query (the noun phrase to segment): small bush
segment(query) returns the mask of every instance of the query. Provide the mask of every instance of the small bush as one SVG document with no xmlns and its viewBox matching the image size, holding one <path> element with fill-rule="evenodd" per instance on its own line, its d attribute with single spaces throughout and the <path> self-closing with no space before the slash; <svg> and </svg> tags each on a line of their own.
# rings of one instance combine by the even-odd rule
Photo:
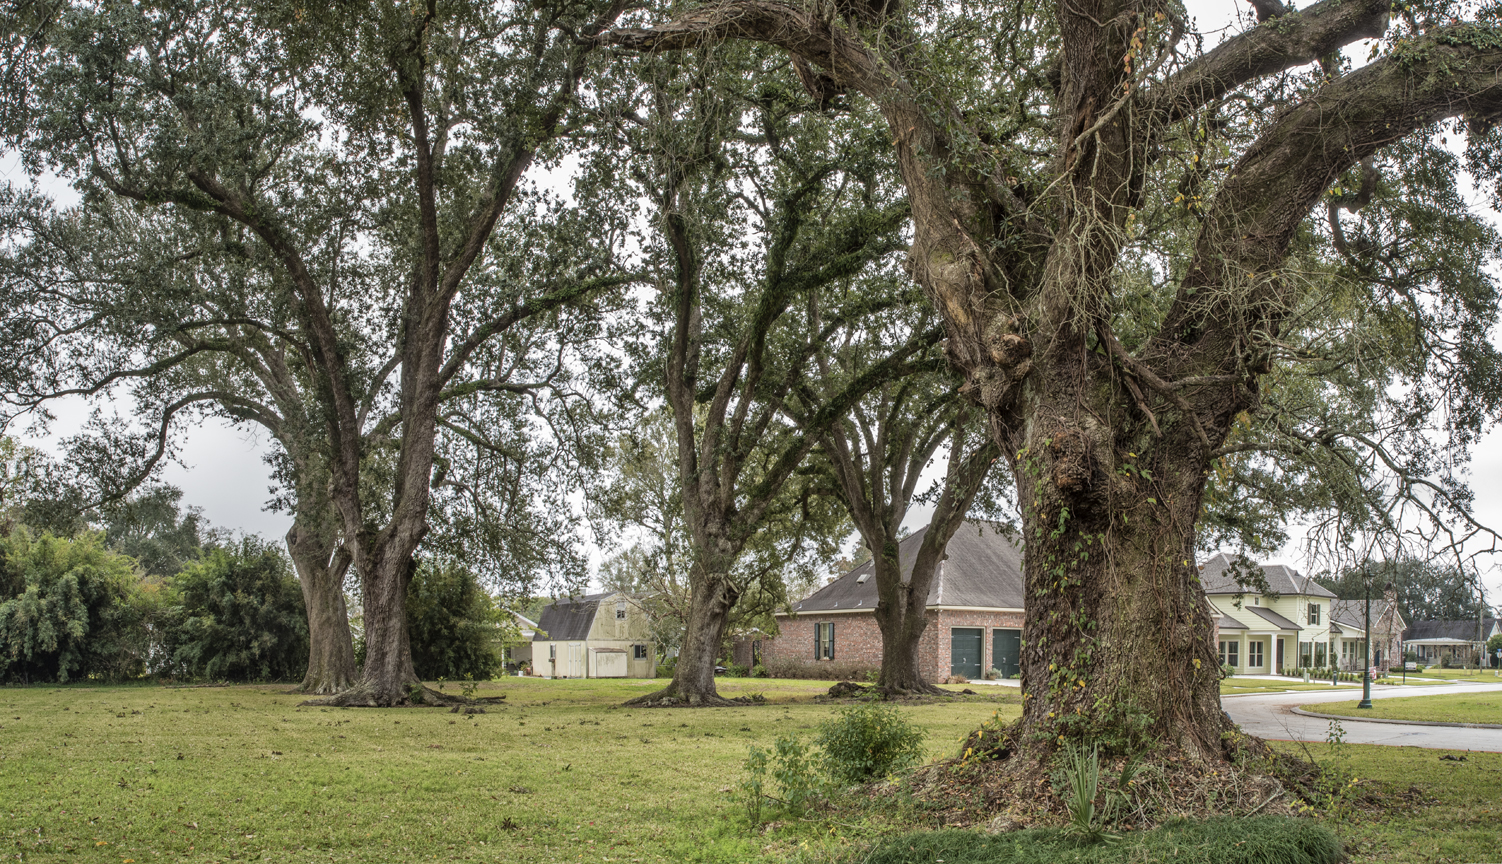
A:
<svg viewBox="0 0 1502 864">
<path fill-rule="evenodd" d="M 824 750 L 826 771 L 834 782 L 846 785 L 868 782 L 916 763 L 922 758 L 923 731 L 910 722 L 894 707 L 876 703 L 864 703 L 844 709 L 834 719 L 823 724 L 816 741 Z"/>
<path fill-rule="evenodd" d="M 1344 857 L 1340 842 L 1329 829 L 1313 821 L 1272 816 L 1248 818 L 1223 817 L 1200 822 L 1180 821 L 1149 831 L 1126 834 L 1120 842 L 1086 846 L 1057 829 L 1032 829 L 993 836 L 965 830 L 948 830 L 900 835 L 883 840 L 875 849 L 854 859 L 869 864 L 932 864 L 935 860 L 953 864 L 1049 864 L 1064 860 L 1086 864 L 1109 864 L 1144 861 L 1172 861 L 1176 864 L 1335 864 Z"/>
<path fill-rule="evenodd" d="M 724 674 L 728 677 L 732 677 L 741 678 L 748 677 L 749 671 L 747 667 L 733 662 L 724 664 L 726 670 Z"/>
<path fill-rule="evenodd" d="M 768 678 L 770 675 L 765 665 L 758 663 L 751 670 L 751 677 L 756 678 Z"/>
</svg>

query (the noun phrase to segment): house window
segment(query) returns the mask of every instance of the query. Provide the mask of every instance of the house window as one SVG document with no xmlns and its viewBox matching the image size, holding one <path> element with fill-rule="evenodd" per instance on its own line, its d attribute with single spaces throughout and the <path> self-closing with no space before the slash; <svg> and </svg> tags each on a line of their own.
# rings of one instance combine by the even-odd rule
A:
<svg viewBox="0 0 1502 864">
<path fill-rule="evenodd" d="M 638 644 L 633 646 L 633 657 L 637 660 L 643 660 L 647 659 L 647 647 L 644 645 Z"/>
<path fill-rule="evenodd" d="M 1238 666 L 1239 643 L 1237 641 L 1223 640 L 1219 643 L 1221 665 L 1236 667 Z"/>
<path fill-rule="evenodd" d="M 1253 595 L 1251 599 L 1252 605 L 1256 606 L 1260 606 L 1260 596 Z"/>
<path fill-rule="evenodd" d="M 1316 625 L 1320 623 L 1321 617 L 1321 607 L 1317 603 L 1308 604 L 1308 623 L 1312 625 Z"/>
<path fill-rule="evenodd" d="M 556 660 L 556 644 L 549 644 L 549 660 Z"/>
<path fill-rule="evenodd" d="M 626 604 L 623 600 L 616 603 L 616 620 L 624 620 L 626 617 Z"/>
<path fill-rule="evenodd" d="M 1299 667 L 1309 667 L 1313 665 L 1312 646 L 1312 642 L 1299 642 Z"/>
<path fill-rule="evenodd" d="M 1324 667 L 1326 664 L 1326 656 L 1327 644 L 1324 642 L 1316 642 L 1314 645 L 1314 667 Z"/>
<path fill-rule="evenodd" d="M 817 623 L 815 627 L 815 660 L 825 659 L 834 660 L 834 623 Z"/>
<path fill-rule="evenodd" d="M 1260 640 L 1248 641 L 1247 662 L 1247 666 L 1254 668 L 1262 667 L 1264 665 L 1263 644 Z"/>
</svg>

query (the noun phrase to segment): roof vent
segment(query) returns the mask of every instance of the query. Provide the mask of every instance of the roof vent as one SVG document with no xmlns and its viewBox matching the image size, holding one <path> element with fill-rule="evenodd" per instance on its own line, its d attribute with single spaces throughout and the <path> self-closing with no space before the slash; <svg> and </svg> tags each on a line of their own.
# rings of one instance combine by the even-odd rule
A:
<svg viewBox="0 0 1502 864">
<path fill-rule="evenodd" d="M 870 574 L 868 573 L 864 573 L 856 579 L 857 584 L 864 584 L 869 578 Z"/>
</svg>

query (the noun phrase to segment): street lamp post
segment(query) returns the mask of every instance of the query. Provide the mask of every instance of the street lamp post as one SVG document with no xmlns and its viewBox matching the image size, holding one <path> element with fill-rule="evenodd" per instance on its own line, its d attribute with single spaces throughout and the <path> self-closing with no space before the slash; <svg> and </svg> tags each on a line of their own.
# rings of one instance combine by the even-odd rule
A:
<svg viewBox="0 0 1502 864">
<path fill-rule="evenodd" d="M 1363 673 L 1363 698 L 1358 704 L 1357 709 L 1369 709 L 1373 707 L 1371 701 L 1371 633 L 1370 608 L 1370 581 L 1371 575 L 1368 569 L 1364 565 L 1363 570 L 1363 581 L 1365 588 L 1364 654 Z"/>
</svg>

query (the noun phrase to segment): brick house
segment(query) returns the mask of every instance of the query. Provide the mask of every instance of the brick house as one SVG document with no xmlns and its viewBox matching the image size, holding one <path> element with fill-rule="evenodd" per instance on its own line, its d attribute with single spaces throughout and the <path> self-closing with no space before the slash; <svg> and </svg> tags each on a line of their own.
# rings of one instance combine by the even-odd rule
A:
<svg viewBox="0 0 1502 864">
<path fill-rule="evenodd" d="M 927 598 L 928 623 L 920 642 L 920 673 L 935 682 L 953 674 L 979 679 L 987 669 L 996 668 L 1009 677 L 1017 676 L 1023 618 L 1024 588 L 1022 550 L 993 523 L 968 519 L 950 540 Z M 780 635 L 762 644 L 765 658 L 854 661 L 880 668 L 882 640 L 874 615 L 877 595 L 873 563 L 868 561 L 776 615 Z M 909 576 L 926 528 L 903 539 L 899 545 L 899 560 L 904 577 Z"/>
</svg>

